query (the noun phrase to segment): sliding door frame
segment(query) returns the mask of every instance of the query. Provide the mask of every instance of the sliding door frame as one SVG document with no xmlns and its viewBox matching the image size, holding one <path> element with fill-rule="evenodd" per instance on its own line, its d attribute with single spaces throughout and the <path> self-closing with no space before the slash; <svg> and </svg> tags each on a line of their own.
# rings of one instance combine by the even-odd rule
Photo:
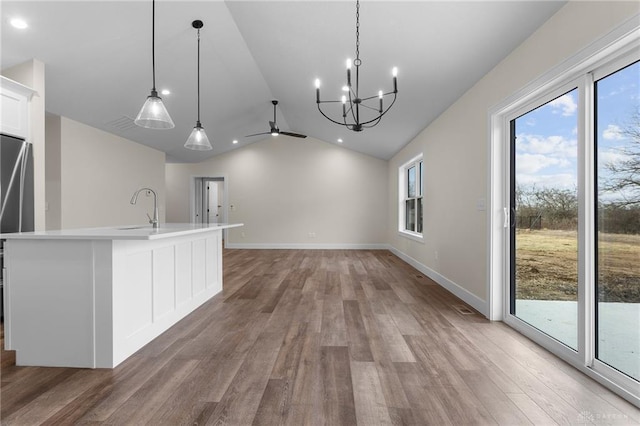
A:
<svg viewBox="0 0 640 426">
<path fill-rule="evenodd" d="M 513 122 L 518 118 L 577 88 L 578 92 L 578 122 L 577 126 L 578 162 L 578 199 L 586 193 L 584 176 L 585 170 L 584 164 L 580 160 L 584 154 L 588 132 L 584 125 L 586 112 L 584 106 L 584 77 L 578 77 L 564 82 L 548 89 L 518 106 L 504 113 L 504 119 L 508 123 L 506 132 L 509 142 L 505 147 L 505 162 L 503 166 L 507 176 L 503 190 L 508 200 L 507 209 L 507 216 L 508 226 L 504 230 L 509 241 L 504 247 L 505 259 L 510 259 L 503 265 L 509 288 L 505 293 L 503 321 L 529 338 L 539 343 L 570 363 L 583 363 L 584 359 L 580 354 L 584 353 L 585 345 L 585 329 L 584 325 L 585 312 L 583 308 L 585 299 L 586 277 L 582 270 L 587 266 L 583 261 L 589 247 L 584 247 L 581 243 L 585 238 L 583 222 L 588 209 L 584 208 L 583 203 L 579 201 L 578 214 L 578 281 L 577 302 L 578 306 L 577 317 L 577 351 L 541 331 L 512 313 L 512 309 L 515 304 L 515 293 L 512 287 L 512 278 L 514 274 L 510 267 L 515 263 L 515 250 L 512 250 L 514 234 L 512 230 L 513 218 L 513 184 L 514 174 L 512 169 L 515 164 L 515 153 L 511 153 L 512 143 L 512 133 L 515 129 Z"/>
<path fill-rule="evenodd" d="M 551 70 L 490 110 L 488 114 L 489 128 L 489 167 L 488 190 L 491 208 L 487 219 L 488 238 L 487 311 L 491 320 L 501 320 L 640 408 L 638 382 L 595 359 L 595 255 L 595 184 L 593 91 L 594 73 L 627 60 L 633 55 L 637 55 L 640 48 L 640 28 L 633 18 Z M 551 99 L 565 88 L 572 85 L 579 88 L 578 149 L 578 196 L 579 200 L 578 221 L 578 351 L 573 350 L 510 314 L 511 295 L 510 288 L 510 189 L 510 123 L 512 119 L 530 110 L 532 105 L 542 105 L 544 99 Z"/>
</svg>

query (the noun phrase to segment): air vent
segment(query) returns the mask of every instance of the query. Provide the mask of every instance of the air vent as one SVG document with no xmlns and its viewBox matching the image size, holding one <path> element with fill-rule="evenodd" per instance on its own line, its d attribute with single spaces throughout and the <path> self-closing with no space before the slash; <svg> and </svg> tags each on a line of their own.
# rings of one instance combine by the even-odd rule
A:
<svg viewBox="0 0 640 426">
<path fill-rule="evenodd" d="M 475 312 L 466 306 L 464 305 L 453 305 L 452 307 L 459 313 L 463 315 L 473 315 Z"/>
<path fill-rule="evenodd" d="M 133 118 L 126 116 L 121 116 L 121 117 L 105 123 L 107 126 L 111 127 L 120 132 L 126 132 L 131 130 L 137 128 L 137 126 L 134 122 Z"/>
</svg>

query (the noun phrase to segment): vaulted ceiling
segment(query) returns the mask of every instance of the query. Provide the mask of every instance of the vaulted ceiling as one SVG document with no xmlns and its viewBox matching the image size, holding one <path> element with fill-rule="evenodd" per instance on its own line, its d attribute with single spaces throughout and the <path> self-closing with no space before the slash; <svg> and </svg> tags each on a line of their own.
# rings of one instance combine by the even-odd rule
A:
<svg viewBox="0 0 640 426">
<path fill-rule="evenodd" d="M 356 134 L 324 119 L 316 109 L 314 79 L 322 79 L 322 97 L 338 99 L 346 78 L 345 59 L 355 57 L 355 1 L 156 1 L 156 75 L 158 89 L 169 89 L 171 94 L 162 97 L 177 127 L 168 131 L 138 128 L 132 122 L 151 88 L 151 1 L 1 1 L 1 69 L 35 58 L 46 64 L 46 110 L 166 152 L 168 161 L 195 162 L 263 139 L 243 136 L 268 131 L 273 112 L 271 99 L 279 99 L 278 122 L 280 129 L 304 134 L 334 144 L 341 137 L 344 147 L 383 159 L 391 157 L 564 5 L 565 1 L 361 1 L 360 14 L 361 92 L 372 95 L 392 88 L 391 67 L 398 66 L 398 101 L 378 126 Z M 196 121 L 196 34 L 190 23 L 197 18 L 205 22 L 201 34 L 201 121 L 214 147 L 212 151 L 194 152 L 182 147 Z M 20 31 L 7 23 L 12 17 L 23 17 L 30 26 Z"/>
</svg>

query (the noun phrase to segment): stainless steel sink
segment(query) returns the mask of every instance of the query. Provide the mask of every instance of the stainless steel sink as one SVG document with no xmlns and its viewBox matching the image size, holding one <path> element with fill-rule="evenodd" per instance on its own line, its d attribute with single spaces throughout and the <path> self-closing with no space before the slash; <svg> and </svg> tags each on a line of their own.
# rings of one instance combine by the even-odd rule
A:
<svg viewBox="0 0 640 426">
<path fill-rule="evenodd" d="M 148 227 L 146 226 L 131 226 L 127 227 L 123 227 L 115 228 L 118 230 L 130 230 L 143 229 Z"/>
</svg>

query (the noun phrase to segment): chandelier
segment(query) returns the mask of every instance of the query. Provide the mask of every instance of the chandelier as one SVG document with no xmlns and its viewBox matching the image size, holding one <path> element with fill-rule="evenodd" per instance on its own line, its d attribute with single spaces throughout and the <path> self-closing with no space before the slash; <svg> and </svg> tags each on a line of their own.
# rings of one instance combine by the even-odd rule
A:
<svg viewBox="0 0 640 426">
<path fill-rule="evenodd" d="M 365 128 L 369 128 L 373 127 L 379 123 L 383 117 L 395 103 L 398 91 L 397 88 L 397 68 L 393 67 L 392 71 L 393 81 L 393 90 L 389 92 L 383 93 L 381 89 L 377 95 L 361 98 L 359 91 L 359 82 L 360 68 L 362 62 L 359 56 L 359 24 L 360 7 L 359 0 L 356 0 L 356 59 L 352 62 L 350 58 L 346 60 L 347 82 L 342 90 L 347 93 L 342 95 L 341 100 L 320 100 L 320 79 L 315 79 L 316 93 L 316 102 L 319 112 L 326 118 L 334 123 L 345 126 L 350 130 L 360 132 Z M 342 103 L 342 121 L 335 120 L 326 114 L 322 109 L 321 104 L 327 104 L 329 103 Z M 385 97 L 391 98 L 390 94 L 393 96 L 391 101 L 385 109 L 384 102 Z M 352 81 L 352 66 L 355 66 L 355 77 Z"/>
</svg>

